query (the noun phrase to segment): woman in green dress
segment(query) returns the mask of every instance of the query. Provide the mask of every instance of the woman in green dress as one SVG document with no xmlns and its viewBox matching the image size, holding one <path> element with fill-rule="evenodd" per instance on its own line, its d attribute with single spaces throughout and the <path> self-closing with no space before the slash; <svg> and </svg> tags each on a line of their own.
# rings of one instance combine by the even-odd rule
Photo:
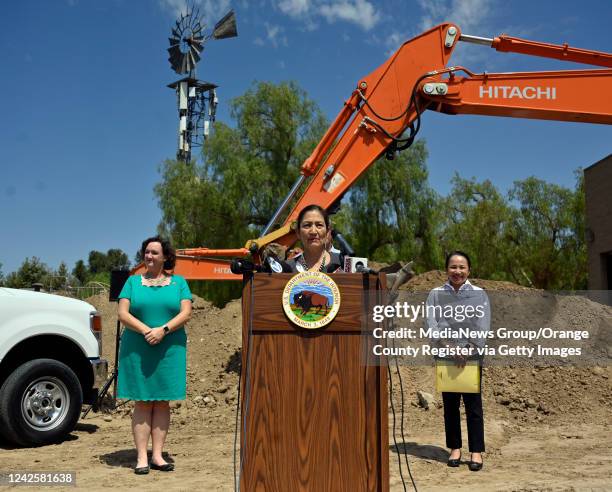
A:
<svg viewBox="0 0 612 492">
<path fill-rule="evenodd" d="M 172 471 L 175 464 L 164 461 L 162 453 L 170 422 L 169 400 L 184 400 L 186 396 L 186 336 L 184 325 L 191 315 L 191 294 L 185 278 L 170 273 L 174 268 L 176 259 L 175 252 L 168 241 L 157 236 L 145 240 L 142 244 L 141 256 L 147 271 L 142 275 L 133 275 L 128 278 L 119 296 L 118 318 L 126 328 L 121 338 L 118 368 L 118 398 L 135 400 L 135 407 L 132 419 L 132 427 L 137 453 L 136 474 L 147 474 L 150 468 L 163 471 Z M 149 437 L 152 441 L 152 457 L 149 465 L 147 452 Z"/>
</svg>

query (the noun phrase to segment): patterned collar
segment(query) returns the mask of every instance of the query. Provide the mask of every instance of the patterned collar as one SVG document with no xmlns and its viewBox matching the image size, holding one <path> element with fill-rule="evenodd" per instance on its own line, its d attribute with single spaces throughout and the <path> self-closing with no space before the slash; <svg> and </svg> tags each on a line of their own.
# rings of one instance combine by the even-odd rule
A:
<svg viewBox="0 0 612 492">
<path fill-rule="evenodd" d="M 296 270 L 300 273 L 302 273 L 308 271 L 303 252 L 298 254 L 293 258 L 295 262 L 296 268 Z M 318 271 L 325 271 L 325 265 L 326 267 L 325 259 L 324 259 Z"/>
</svg>

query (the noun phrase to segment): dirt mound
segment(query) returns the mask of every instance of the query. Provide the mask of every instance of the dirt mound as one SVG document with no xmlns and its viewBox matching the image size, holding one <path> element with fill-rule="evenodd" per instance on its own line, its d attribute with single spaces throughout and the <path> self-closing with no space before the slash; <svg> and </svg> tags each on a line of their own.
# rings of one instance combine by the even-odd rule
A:
<svg viewBox="0 0 612 492">
<path fill-rule="evenodd" d="M 433 270 L 418 275 L 409 280 L 407 283 L 400 287 L 400 290 L 406 290 L 414 292 L 429 292 L 429 290 L 442 285 L 447 281 L 447 276 L 444 271 Z M 470 278 L 470 282 L 486 290 L 505 291 L 528 291 L 533 289 L 505 281 L 497 281 L 474 278 Z"/>
</svg>

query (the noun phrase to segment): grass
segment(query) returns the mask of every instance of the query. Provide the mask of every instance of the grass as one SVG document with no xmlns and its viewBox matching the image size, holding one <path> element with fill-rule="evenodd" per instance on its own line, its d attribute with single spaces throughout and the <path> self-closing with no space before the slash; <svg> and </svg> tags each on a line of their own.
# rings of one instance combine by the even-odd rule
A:
<svg viewBox="0 0 612 492">
<path fill-rule="evenodd" d="M 295 315 L 299 318 L 305 321 L 310 322 L 314 322 L 319 320 L 323 318 L 327 315 L 330 310 L 330 308 L 321 309 L 321 313 L 317 314 L 317 308 L 312 308 L 303 316 L 301 307 L 297 307 L 292 304 L 292 310 Z"/>
</svg>

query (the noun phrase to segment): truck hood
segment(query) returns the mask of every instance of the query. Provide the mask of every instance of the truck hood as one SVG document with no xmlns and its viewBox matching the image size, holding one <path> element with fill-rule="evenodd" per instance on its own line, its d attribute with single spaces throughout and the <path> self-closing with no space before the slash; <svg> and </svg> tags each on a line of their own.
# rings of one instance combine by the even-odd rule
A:
<svg viewBox="0 0 612 492">
<path fill-rule="evenodd" d="M 70 311 L 74 310 L 79 311 L 83 310 L 96 311 L 95 307 L 90 304 L 80 300 L 51 294 L 31 291 L 18 289 L 4 288 L 0 288 L 0 303 L 6 302 L 26 305 L 31 303 L 39 308 L 58 308 Z"/>
</svg>

